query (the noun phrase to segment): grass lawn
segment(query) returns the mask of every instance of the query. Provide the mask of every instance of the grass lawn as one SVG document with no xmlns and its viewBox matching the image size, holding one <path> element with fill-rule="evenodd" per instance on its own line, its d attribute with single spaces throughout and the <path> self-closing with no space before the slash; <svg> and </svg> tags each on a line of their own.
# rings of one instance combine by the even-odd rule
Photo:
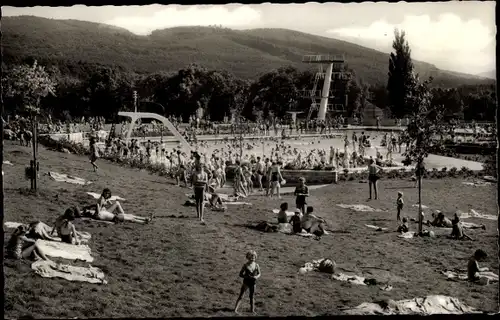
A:
<svg viewBox="0 0 500 320">
<path fill-rule="evenodd" d="M 329 221 L 332 234 L 323 237 L 321 241 L 278 233 L 263 233 L 244 227 L 246 223 L 263 219 L 274 220 L 271 209 L 279 207 L 280 200 L 254 196 L 250 200 L 254 207 L 231 207 L 224 213 L 207 211 L 206 227 L 197 222 L 194 208 L 183 207 L 187 190 L 175 186 L 166 178 L 100 161 L 100 172 L 94 174 L 86 157 L 47 151 L 40 146 L 40 174 L 50 171 L 65 173 L 91 180 L 95 183 L 86 187 L 52 181 L 46 176 L 41 176 L 38 196 L 28 194 L 29 181 L 24 180 L 24 166 L 29 164 L 30 149 L 6 143 L 4 157 L 15 165 L 5 166 L 5 221 L 26 222 L 37 220 L 50 224 L 70 205 L 83 205 L 91 202 L 85 191 L 101 192 L 104 187 L 109 187 L 113 193 L 127 199 L 122 202 L 126 212 L 143 216 L 153 213 L 158 217 L 151 225 L 127 224 L 110 225 L 92 221 L 76 221 L 77 229 L 90 232 L 93 236 L 90 245 L 95 260 L 92 265 L 101 268 L 107 275 L 108 285 L 97 285 L 40 277 L 31 270 L 26 262 L 5 260 L 5 318 L 13 318 L 28 315 L 36 317 L 159 317 L 230 316 L 241 285 L 238 273 L 245 260 L 246 250 L 256 249 L 262 273 L 256 292 L 256 310 L 259 315 L 275 316 L 340 314 L 339 308 L 386 298 L 397 300 L 436 294 L 453 296 L 478 309 L 491 312 L 498 310 L 498 284 L 483 286 L 447 281 L 440 271 L 446 269 L 465 269 L 468 257 L 478 248 L 484 249 L 490 256 L 482 265 L 498 274 L 497 221 L 472 219 L 466 221 L 486 224 L 486 230 L 468 230 L 474 241 L 455 241 L 444 238 L 399 239 L 395 232 L 378 232 L 363 226 L 370 223 L 396 230 L 395 200 L 398 189 L 405 193 L 405 213 L 416 218 L 417 189 L 408 181 L 380 181 L 381 198 L 370 202 L 371 206 L 390 211 L 373 213 L 355 212 L 335 206 L 340 203 L 349 204 L 366 203 L 368 186 L 357 182 L 345 182 L 314 191 L 309 201 L 317 213 Z M 497 214 L 496 187 L 471 187 L 462 185 L 460 179 L 424 180 L 423 204 L 446 212 L 474 209 L 486 214 Z M 362 273 L 371 268 L 386 269 L 399 280 L 388 293 L 377 286 L 358 286 L 329 279 L 329 275 L 315 272 L 299 275 L 298 270 L 303 264 L 319 258 L 331 258 L 342 268 Z M 246 296 L 240 309 L 244 315 L 249 308 Z M 293 206 L 294 198 L 288 196 L 283 199 Z M 3 237 L 7 241 L 11 230 Z"/>
</svg>

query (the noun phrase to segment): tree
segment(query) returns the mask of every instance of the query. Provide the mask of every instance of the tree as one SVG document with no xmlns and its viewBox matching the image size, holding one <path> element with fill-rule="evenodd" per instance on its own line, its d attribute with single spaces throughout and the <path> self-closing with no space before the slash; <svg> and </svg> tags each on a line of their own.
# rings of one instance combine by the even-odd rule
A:
<svg viewBox="0 0 500 320">
<path fill-rule="evenodd" d="M 6 89 L 6 95 L 13 98 L 18 98 L 23 104 L 25 108 L 29 106 L 32 111 L 39 108 L 41 100 L 50 94 L 54 95 L 55 89 L 57 83 L 48 73 L 43 66 L 38 65 L 37 61 L 34 61 L 33 66 L 23 65 L 15 66 L 2 81 Z"/>
<path fill-rule="evenodd" d="M 37 145 L 37 121 L 36 117 L 40 112 L 40 100 L 50 94 L 54 95 L 56 83 L 50 76 L 43 66 L 38 65 L 35 60 L 33 66 L 23 65 L 14 67 L 5 83 L 8 89 L 7 91 L 9 95 L 19 97 L 24 105 L 24 111 L 28 113 L 31 119 L 32 129 L 33 160 L 31 162 L 31 188 L 37 191 L 37 181 L 38 167 L 37 154 L 38 150 Z"/>
<path fill-rule="evenodd" d="M 408 43 L 405 38 L 405 32 L 396 30 L 394 31 L 395 37 L 392 45 L 394 50 L 390 55 L 387 87 L 388 93 L 388 101 L 391 112 L 394 117 L 400 119 L 413 111 L 405 104 L 405 100 L 408 95 L 411 86 L 413 69 L 414 69 L 411 57 L 411 51 Z"/>
<path fill-rule="evenodd" d="M 418 181 L 419 207 L 419 233 L 422 233 L 422 203 L 421 199 L 422 179 L 424 171 L 424 160 L 428 155 L 429 149 L 442 146 L 442 141 L 436 139 L 446 133 L 446 128 L 442 120 L 444 112 L 444 107 L 440 104 L 432 104 L 432 96 L 429 85 L 433 78 L 423 82 L 419 82 L 418 75 L 412 74 L 407 84 L 406 96 L 404 100 L 404 105 L 411 111 L 410 118 L 410 122 L 406 130 L 406 136 L 409 142 L 409 147 L 403 155 L 406 157 L 406 163 L 416 162 L 416 174 Z"/>
</svg>

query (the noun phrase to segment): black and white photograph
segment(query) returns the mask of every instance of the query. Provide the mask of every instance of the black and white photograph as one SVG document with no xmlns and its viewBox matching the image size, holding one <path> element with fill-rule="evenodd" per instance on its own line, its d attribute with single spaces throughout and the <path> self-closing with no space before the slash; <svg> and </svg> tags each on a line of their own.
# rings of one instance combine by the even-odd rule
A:
<svg viewBox="0 0 500 320">
<path fill-rule="evenodd" d="M 301 317 L 352 315 L 491 315 L 499 312 L 499 245 L 498 223 L 496 35 L 495 1 L 453 1 L 445 2 L 273 3 L 100 5 L 44 6 L 2 6 L 0 23 L 1 67 L 1 212 L 3 228 L 4 319 L 166 318 Z"/>
</svg>

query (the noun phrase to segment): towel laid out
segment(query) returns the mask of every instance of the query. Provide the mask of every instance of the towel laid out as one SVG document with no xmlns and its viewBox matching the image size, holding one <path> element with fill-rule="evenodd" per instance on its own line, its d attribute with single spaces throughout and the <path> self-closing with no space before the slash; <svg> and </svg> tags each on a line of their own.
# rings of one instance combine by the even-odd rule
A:
<svg viewBox="0 0 500 320">
<path fill-rule="evenodd" d="M 13 166 L 13 165 L 10 161 L 6 160 L 5 161 L 4 159 L 3 164 Z"/>
<path fill-rule="evenodd" d="M 345 208 L 360 212 L 383 212 L 383 210 L 373 208 L 367 205 L 361 204 L 338 204 L 336 205 L 342 208 Z"/>
<path fill-rule="evenodd" d="M 353 284 L 362 285 L 367 285 L 367 283 L 365 283 L 365 278 L 360 276 L 354 275 L 348 275 L 341 273 L 337 274 L 332 275 L 332 279 L 339 281 L 348 282 Z"/>
<path fill-rule="evenodd" d="M 441 273 L 447 277 L 448 279 L 463 280 L 468 280 L 468 278 L 467 273 L 460 273 L 452 271 L 446 270 L 448 271 L 442 271 Z M 490 282 L 496 282 L 500 281 L 498 275 L 492 272 L 488 271 L 483 271 L 485 272 L 478 272 L 479 276 L 483 278 L 487 278 Z"/>
<path fill-rule="evenodd" d="M 428 209 L 429 207 L 425 205 L 422 205 L 422 209 Z M 413 204 L 412 207 L 417 207 L 418 209 L 419 205 L 417 204 Z"/>
<path fill-rule="evenodd" d="M 410 239 L 414 237 L 415 236 L 415 232 L 413 232 L 409 231 L 411 232 L 402 233 L 399 235 L 397 236 L 400 238 Z"/>
<path fill-rule="evenodd" d="M 91 255 L 91 248 L 87 245 L 75 245 L 61 242 L 42 240 L 37 240 L 37 243 L 42 251 L 48 256 L 53 257 L 57 257 L 66 259 L 71 260 L 79 260 L 88 262 L 92 262 L 94 259 Z"/>
<path fill-rule="evenodd" d="M 461 219 L 474 218 L 480 218 L 490 220 L 498 220 L 498 215 L 492 215 L 484 214 L 480 213 L 473 209 L 472 208 L 469 212 L 465 212 L 458 210 L 457 209 L 457 214 Z"/>
<path fill-rule="evenodd" d="M 98 199 L 100 198 L 101 194 L 97 193 L 90 192 L 86 192 L 87 194 L 97 200 Z M 110 201 L 118 201 L 116 200 L 122 201 L 124 201 L 127 200 L 119 196 L 114 195 L 116 196 L 111 196 Z"/>
<path fill-rule="evenodd" d="M 468 182 L 465 181 L 461 183 L 465 185 L 479 187 L 488 186 L 493 185 L 491 184 L 493 183 L 484 181 Z"/>
<path fill-rule="evenodd" d="M 291 234 L 304 237 L 312 237 L 316 236 L 313 233 L 316 229 L 319 226 L 315 225 L 311 228 L 311 233 L 306 232 L 308 231 L 303 230 L 299 233 L 293 233 L 293 228 L 291 224 L 289 223 L 280 223 L 279 222 L 277 231 L 280 232 L 287 234 Z M 324 230 L 324 235 L 328 235 L 330 234 L 328 231 Z"/>
<path fill-rule="evenodd" d="M 484 176 L 483 179 L 488 182 L 495 183 L 497 183 L 497 179 L 492 176 Z"/>
<path fill-rule="evenodd" d="M 31 268 L 39 275 L 43 277 L 50 278 L 62 278 L 68 280 L 68 281 L 85 282 L 97 284 L 107 284 L 104 273 L 100 269 L 91 266 L 87 267 L 82 267 L 59 264 L 53 261 L 47 260 L 38 260 L 31 265 Z"/>
<path fill-rule="evenodd" d="M 85 180 L 86 179 L 70 176 L 66 174 L 62 174 L 55 172 L 48 172 L 48 175 L 54 180 L 58 182 L 64 182 L 81 185 L 88 185 L 92 183 L 92 182 Z"/>
<path fill-rule="evenodd" d="M 4 222 L 5 229 L 6 228 L 11 229 L 15 229 L 19 227 L 19 226 L 23 224 L 22 223 L 14 222 Z"/>
<path fill-rule="evenodd" d="M 365 224 L 365 226 L 369 228 L 374 229 L 377 231 L 385 231 L 389 229 L 387 228 L 380 227 L 378 226 Z"/>
<path fill-rule="evenodd" d="M 365 302 L 353 308 L 343 310 L 344 313 L 350 315 L 405 315 L 416 314 L 420 315 L 443 314 L 458 314 L 481 313 L 476 310 L 462 303 L 456 298 L 447 296 L 437 295 L 427 296 L 422 298 L 418 297 L 412 299 L 395 301 L 391 300 L 375 303 L 371 303 Z"/>
<path fill-rule="evenodd" d="M 226 205 L 243 205 L 252 206 L 252 203 L 247 202 L 237 201 L 242 197 L 236 196 L 232 196 L 224 194 L 218 194 L 222 202 Z M 191 194 L 185 194 L 188 198 L 189 200 L 193 200 L 195 195 Z M 206 194 L 205 200 L 205 204 L 209 202 L 209 196 L 210 195 Z"/>
</svg>

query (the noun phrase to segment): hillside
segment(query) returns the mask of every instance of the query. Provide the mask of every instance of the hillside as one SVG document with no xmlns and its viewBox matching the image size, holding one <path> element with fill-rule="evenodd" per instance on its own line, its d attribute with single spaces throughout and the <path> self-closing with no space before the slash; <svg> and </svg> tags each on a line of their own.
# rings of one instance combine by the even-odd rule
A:
<svg viewBox="0 0 500 320">
<path fill-rule="evenodd" d="M 478 74 L 478 76 L 490 79 L 496 79 L 496 70 L 492 70 Z"/>
<path fill-rule="evenodd" d="M 79 64 L 99 64 L 110 65 L 140 73 L 156 72 L 160 70 L 169 71 L 176 71 L 191 63 L 196 63 L 211 69 L 226 69 L 240 78 L 253 79 L 270 70 L 289 65 L 296 67 L 302 70 L 315 68 L 314 66 L 303 64 L 301 60 L 304 54 L 345 54 L 349 65 L 358 75 L 371 84 L 385 84 L 387 73 L 388 54 L 344 41 L 283 29 L 258 29 L 238 31 L 229 29 L 206 27 L 181 27 L 154 31 L 150 36 L 138 36 L 124 29 L 95 23 L 71 20 L 56 20 L 27 16 L 2 18 L 4 59 L 6 63 L 17 63 L 29 58 L 35 58 L 46 64 L 58 64 L 64 72 L 70 72 Z M 435 85 L 447 87 L 489 81 L 480 79 L 476 76 L 459 74 L 440 70 L 428 63 L 415 62 L 417 70 L 423 77 L 433 76 Z"/>
</svg>

